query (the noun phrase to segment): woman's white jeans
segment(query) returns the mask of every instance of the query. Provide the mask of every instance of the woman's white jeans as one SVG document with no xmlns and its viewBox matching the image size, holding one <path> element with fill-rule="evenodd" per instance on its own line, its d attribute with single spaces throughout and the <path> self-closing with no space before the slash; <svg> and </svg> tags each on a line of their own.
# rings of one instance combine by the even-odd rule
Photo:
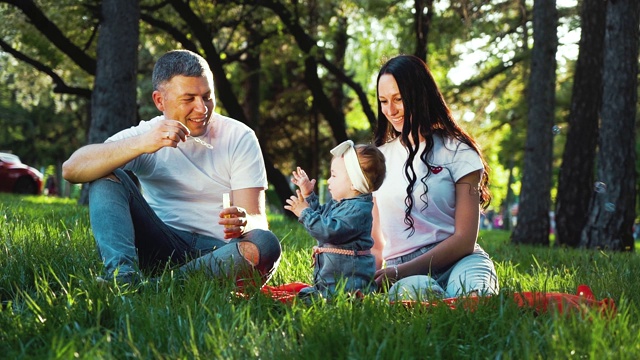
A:
<svg viewBox="0 0 640 360">
<path fill-rule="evenodd" d="M 397 281 L 389 290 L 390 301 L 407 300 L 423 301 L 434 297 L 443 298 L 456 297 L 475 292 L 480 296 L 495 294 L 500 290 L 494 264 L 488 255 L 477 243 L 473 253 L 464 257 L 447 269 L 423 275 L 408 276 Z M 427 252 L 438 244 L 433 244 L 419 249 L 410 254 L 392 259 L 386 260 L 387 266 L 399 265 L 415 258 Z"/>
</svg>

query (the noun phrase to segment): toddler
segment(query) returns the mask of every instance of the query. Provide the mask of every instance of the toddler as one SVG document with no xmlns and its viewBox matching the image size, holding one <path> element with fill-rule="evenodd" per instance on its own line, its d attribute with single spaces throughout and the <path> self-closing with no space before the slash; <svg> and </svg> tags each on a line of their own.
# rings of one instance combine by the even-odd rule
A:
<svg viewBox="0 0 640 360">
<path fill-rule="evenodd" d="M 318 243 L 313 249 L 314 269 L 313 274 L 314 282 L 313 286 L 302 290 L 299 295 L 304 296 L 318 293 L 325 297 L 331 297 L 338 287 L 348 292 L 368 292 L 376 288 L 373 279 L 376 269 L 375 257 L 370 253 L 374 242 L 371 236 L 373 199 L 371 193 L 380 187 L 385 177 L 386 169 L 384 155 L 373 145 L 354 145 L 353 141 L 347 140 L 331 150 L 333 157 L 331 164 L 331 175 L 327 182 L 332 199 L 328 204 L 320 205 L 314 190 L 316 179 L 310 180 L 304 170 L 299 167 L 293 172 L 292 182 L 299 187 L 284 207 L 295 214 L 310 234 Z"/>
</svg>

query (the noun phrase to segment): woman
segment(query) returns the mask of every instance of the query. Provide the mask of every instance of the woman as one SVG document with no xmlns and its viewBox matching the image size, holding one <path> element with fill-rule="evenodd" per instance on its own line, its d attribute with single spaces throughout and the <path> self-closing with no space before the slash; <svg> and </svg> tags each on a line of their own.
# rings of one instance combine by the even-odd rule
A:
<svg viewBox="0 0 640 360">
<path fill-rule="evenodd" d="M 495 294 L 499 289 L 497 278 L 493 262 L 477 243 L 480 208 L 488 206 L 489 199 L 487 166 L 477 144 L 454 120 L 426 64 L 418 57 L 403 55 L 391 59 L 382 67 L 378 75 L 378 118 L 374 142 L 385 155 L 387 171 L 385 183 L 374 194 L 373 224 L 372 233 L 378 269 L 375 276 L 376 283 L 383 288 L 393 284 L 389 290 L 391 300 L 405 299 L 420 300 L 433 295 L 448 297 Z M 380 269 L 383 258 L 387 266 Z"/>
</svg>

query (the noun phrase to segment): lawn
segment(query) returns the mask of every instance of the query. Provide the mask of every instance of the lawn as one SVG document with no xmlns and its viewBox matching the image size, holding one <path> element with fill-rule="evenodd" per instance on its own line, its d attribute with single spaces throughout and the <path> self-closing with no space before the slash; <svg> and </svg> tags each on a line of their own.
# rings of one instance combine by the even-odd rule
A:
<svg viewBox="0 0 640 360">
<path fill-rule="evenodd" d="M 640 359 L 640 325 L 639 316 L 640 260 L 637 254 L 511 245 L 507 231 L 483 231 L 478 241 L 495 260 L 502 291 L 472 310 L 442 306 L 408 306 L 388 303 L 383 294 L 370 295 L 361 300 L 340 297 L 330 302 L 284 304 L 255 289 L 239 296 L 231 283 L 210 281 L 197 275 L 182 281 L 167 271 L 160 282 L 134 291 L 99 286 L 92 279 L 102 271 L 91 233 L 87 209 L 70 200 L 0 194 L 0 358 L 75 359 L 237 359 L 254 358 L 271 359 L 290 358 L 319 359 L 411 359 L 415 358 L 474 359 Z M 299 224 L 276 214 L 270 214 L 271 228 L 282 241 L 283 258 L 271 284 L 311 281 L 310 252 L 313 241 Z M 581 313 L 538 312 L 517 306 L 513 299 L 513 292 L 543 291 L 575 294 L 579 284 L 589 285 L 597 299 L 609 298 L 616 302 L 617 313 L 605 315 L 588 309 Z"/>
</svg>

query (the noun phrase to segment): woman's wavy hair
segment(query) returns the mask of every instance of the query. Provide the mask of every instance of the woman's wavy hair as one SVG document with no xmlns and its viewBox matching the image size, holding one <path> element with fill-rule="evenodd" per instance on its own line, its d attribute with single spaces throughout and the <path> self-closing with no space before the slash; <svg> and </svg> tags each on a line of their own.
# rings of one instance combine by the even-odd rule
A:
<svg viewBox="0 0 640 360">
<path fill-rule="evenodd" d="M 456 139 L 472 148 L 479 154 L 485 169 L 481 178 L 479 191 L 480 197 L 480 205 L 485 209 L 489 204 L 491 197 L 488 187 L 489 179 L 488 166 L 478 145 L 469 134 L 462 129 L 453 118 L 449 109 L 426 63 L 419 58 L 411 55 L 399 55 L 387 61 L 380 70 L 377 79 L 377 85 L 382 75 L 389 74 L 395 78 L 402 99 L 404 110 L 404 123 L 402 132 L 397 132 L 390 124 L 386 117 L 382 112 L 381 104 L 378 98 L 378 109 L 377 124 L 374 134 L 374 145 L 380 146 L 399 137 L 409 153 L 404 166 L 404 173 L 409 182 L 406 189 L 407 195 L 405 199 L 405 217 L 404 221 L 410 231 L 410 237 L 414 232 L 414 221 L 410 214 L 414 206 L 413 191 L 418 179 L 413 164 L 415 157 L 419 156 L 422 162 L 427 165 L 427 173 L 420 180 L 425 190 L 421 197 L 425 204 L 423 209 L 427 207 L 427 196 L 428 188 L 425 181 L 431 173 L 428 161 L 428 155 L 433 149 L 434 143 L 433 138 L 434 134 Z M 418 154 L 420 141 L 419 134 L 426 140 L 426 147 L 422 153 Z"/>
</svg>

